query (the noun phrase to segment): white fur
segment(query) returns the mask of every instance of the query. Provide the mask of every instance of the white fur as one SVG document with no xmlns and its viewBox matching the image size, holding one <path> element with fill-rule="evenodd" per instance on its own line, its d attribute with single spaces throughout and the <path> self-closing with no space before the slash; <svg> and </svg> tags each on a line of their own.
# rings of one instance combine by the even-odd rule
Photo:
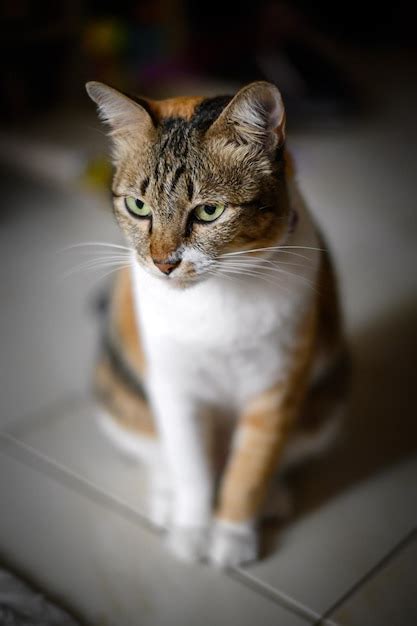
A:
<svg viewBox="0 0 417 626">
<path fill-rule="evenodd" d="M 128 456 L 133 458 L 142 460 L 145 464 L 156 464 L 160 461 L 161 453 L 161 447 L 159 441 L 155 438 L 140 436 L 136 436 L 124 428 L 118 425 L 111 415 L 101 408 L 98 415 L 98 424 L 108 438 L 122 451 Z"/>
<path fill-rule="evenodd" d="M 176 554 L 185 558 L 200 558 L 205 535 L 211 519 L 213 491 L 213 474 L 202 430 L 201 414 L 206 406 L 217 407 L 237 415 L 248 399 L 276 384 L 286 374 L 289 348 L 296 335 L 296 326 L 309 308 L 316 293 L 309 283 L 314 283 L 317 274 L 319 255 L 315 249 L 285 248 L 299 256 L 284 253 L 272 254 L 268 259 L 294 262 L 300 265 L 281 265 L 285 272 L 291 271 L 293 275 L 268 273 L 268 281 L 248 276 L 235 281 L 213 276 L 186 290 L 171 289 L 170 281 L 181 269 L 181 265 L 165 281 L 135 264 L 132 271 L 135 305 L 148 365 L 147 386 L 168 466 L 174 497 L 169 543 Z M 220 526 L 214 530 L 210 559 L 221 566 L 233 565 L 255 558 L 257 551 L 255 530 L 246 530 L 243 535 Z M 292 202 L 300 217 L 296 231 L 288 237 L 284 245 L 317 248 L 318 242 L 314 227 L 294 189 Z M 185 249 L 184 256 L 203 270 L 206 260 L 195 251 Z"/>
<path fill-rule="evenodd" d="M 238 523 L 234 523 L 222 520 L 217 520 L 213 526 L 211 541 L 208 554 L 208 558 L 211 563 L 216 566 L 222 568 L 234 567 L 243 564 L 251 562 L 257 559 L 259 550 L 257 533 L 253 521 Z"/>
</svg>

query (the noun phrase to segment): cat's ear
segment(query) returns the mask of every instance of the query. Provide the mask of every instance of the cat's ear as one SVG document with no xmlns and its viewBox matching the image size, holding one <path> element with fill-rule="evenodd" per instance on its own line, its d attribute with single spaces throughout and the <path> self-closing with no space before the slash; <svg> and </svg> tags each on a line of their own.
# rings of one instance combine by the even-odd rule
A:
<svg viewBox="0 0 417 626">
<path fill-rule="evenodd" d="M 209 133 L 225 133 L 240 145 L 245 144 L 254 145 L 270 151 L 284 143 L 285 137 L 285 110 L 279 90 L 273 84 L 263 81 L 259 81 L 250 84 L 239 91 L 223 111 L 210 129 Z"/>
<path fill-rule="evenodd" d="M 100 118 L 111 127 L 111 135 L 118 136 L 128 133 L 133 132 L 144 134 L 149 134 L 154 128 L 153 122 L 151 116 L 145 108 L 127 96 L 108 86 L 99 82 L 91 81 L 86 84 L 86 90 L 91 99 L 97 104 L 99 112 Z"/>
</svg>

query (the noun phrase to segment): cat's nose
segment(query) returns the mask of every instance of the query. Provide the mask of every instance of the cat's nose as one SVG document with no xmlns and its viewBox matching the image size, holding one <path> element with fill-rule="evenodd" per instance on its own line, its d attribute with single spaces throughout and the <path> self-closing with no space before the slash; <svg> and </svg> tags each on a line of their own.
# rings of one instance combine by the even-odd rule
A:
<svg viewBox="0 0 417 626">
<path fill-rule="evenodd" d="M 159 259 L 152 259 L 156 267 L 163 273 L 167 275 L 168 275 L 179 265 L 181 261 L 180 260 L 173 263 L 157 260 Z"/>
</svg>

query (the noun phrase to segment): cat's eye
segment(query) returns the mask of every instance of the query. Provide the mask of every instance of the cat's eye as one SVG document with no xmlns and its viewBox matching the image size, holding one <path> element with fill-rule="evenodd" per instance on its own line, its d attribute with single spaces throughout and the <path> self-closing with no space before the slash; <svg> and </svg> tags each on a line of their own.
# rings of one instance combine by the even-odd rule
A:
<svg viewBox="0 0 417 626">
<path fill-rule="evenodd" d="M 225 209 L 225 204 L 219 203 L 214 204 L 203 204 L 199 205 L 194 209 L 194 213 L 198 220 L 205 222 L 211 222 L 215 220 L 221 216 Z"/>
<path fill-rule="evenodd" d="M 143 218 L 151 216 L 151 210 L 149 206 L 141 200 L 132 196 L 127 196 L 125 199 L 125 205 L 128 211 L 136 217 L 143 217 Z"/>
</svg>

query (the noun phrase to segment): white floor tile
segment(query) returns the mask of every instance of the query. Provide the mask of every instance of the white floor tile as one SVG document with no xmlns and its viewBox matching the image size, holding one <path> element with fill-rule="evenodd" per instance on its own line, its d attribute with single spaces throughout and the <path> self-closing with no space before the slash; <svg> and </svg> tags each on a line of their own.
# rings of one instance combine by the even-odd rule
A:
<svg viewBox="0 0 417 626">
<path fill-rule="evenodd" d="M 417 482 L 417 456 L 339 495 L 287 527 L 281 534 L 277 551 L 263 561 L 242 571 L 243 575 L 263 582 L 274 587 L 317 613 L 321 615 L 352 587 L 406 536 L 417 524 L 417 500 L 415 496 L 415 486 Z"/>
<path fill-rule="evenodd" d="M 341 492 L 311 512 L 307 510 L 284 529 L 279 537 L 278 545 L 270 555 L 258 564 L 240 570 L 239 576 L 248 582 L 265 586 L 284 599 L 315 615 L 321 615 L 344 594 L 402 539 L 417 522 L 417 504 L 414 494 L 417 477 L 417 462 L 416 458 Z M 11 433 L 25 444 L 118 502 L 126 504 L 129 509 L 145 517 L 147 482 L 143 467 L 124 456 L 109 443 L 98 427 L 96 419 L 97 409 L 94 403 L 86 400 L 63 407 L 62 412 L 36 422 L 29 422 L 23 429 L 15 428 Z"/>
<path fill-rule="evenodd" d="M 97 349 L 98 322 L 93 304 L 97 294 L 106 283 L 96 280 L 103 272 L 80 272 L 64 278 L 68 270 L 88 258 L 79 251 L 62 252 L 63 248 L 78 242 L 92 240 L 119 241 L 120 235 L 113 222 L 110 205 L 97 195 L 83 193 L 75 189 L 44 187 L 12 178 L 2 191 L 3 201 L 10 211 L 4 218 L 0 234 L 2 261 L 0 265 L 1 303 L 0 311 L 1 343 L 0 362 L 2 389 L 0 401 L 0 425 L 10 423 L 23 416 L 33 414 L 60 398 L 89 387 L 93 357 Z"/>
<path fill-rule="evenodd" d="M 411 544 L 406 546 L 398 553 L 351 597 L 339 607 L 331 617 L 331 620 L 339 626 L 410 626 L 417 623 L 417 586 L 416 573 L 417 551 L 417 542 L 415 539 Z"/>
<path fill-rule="evenodd" d="M 146 505 L 147 480 L 144 466 L 130 458 L 113 446 L 98 425 L 98 407 L 93 401 L 83 398 L 67 402 L 58 412 L 52 412 L 43 419 L 29 421 L 21 427 L 17 425 L 8 431 L 15 437 L 66 470 L 76 475 L 86 482 L 90 483 L 111 497 L 125 503 L 140 515 L 146 515 Z"/>
<path fill-rule="evenodd" d="M 302 626 L 305 621 L 276 604 L 223 574 L 209 568 L 180 565 L 170 557 L 161 544 L 161 538 L 142 528 L 133 516 L 104 505 L 99 499 L 81 494 L 71 483 L 63 484 L 47 473 L 49 469 L 26 452 L 7 444 L 7 454 L 0 453 L 0 488 L 2 507 L 0 519 L 0 549 L 5 558 L 24 571 L 56 597 L 64 599 L 92 623 L 119 626 L 172 626 L 188 624 L 219 626 L 226 624 L 247 625 L 257 624 L 269 625 Z"/>
</svg>

